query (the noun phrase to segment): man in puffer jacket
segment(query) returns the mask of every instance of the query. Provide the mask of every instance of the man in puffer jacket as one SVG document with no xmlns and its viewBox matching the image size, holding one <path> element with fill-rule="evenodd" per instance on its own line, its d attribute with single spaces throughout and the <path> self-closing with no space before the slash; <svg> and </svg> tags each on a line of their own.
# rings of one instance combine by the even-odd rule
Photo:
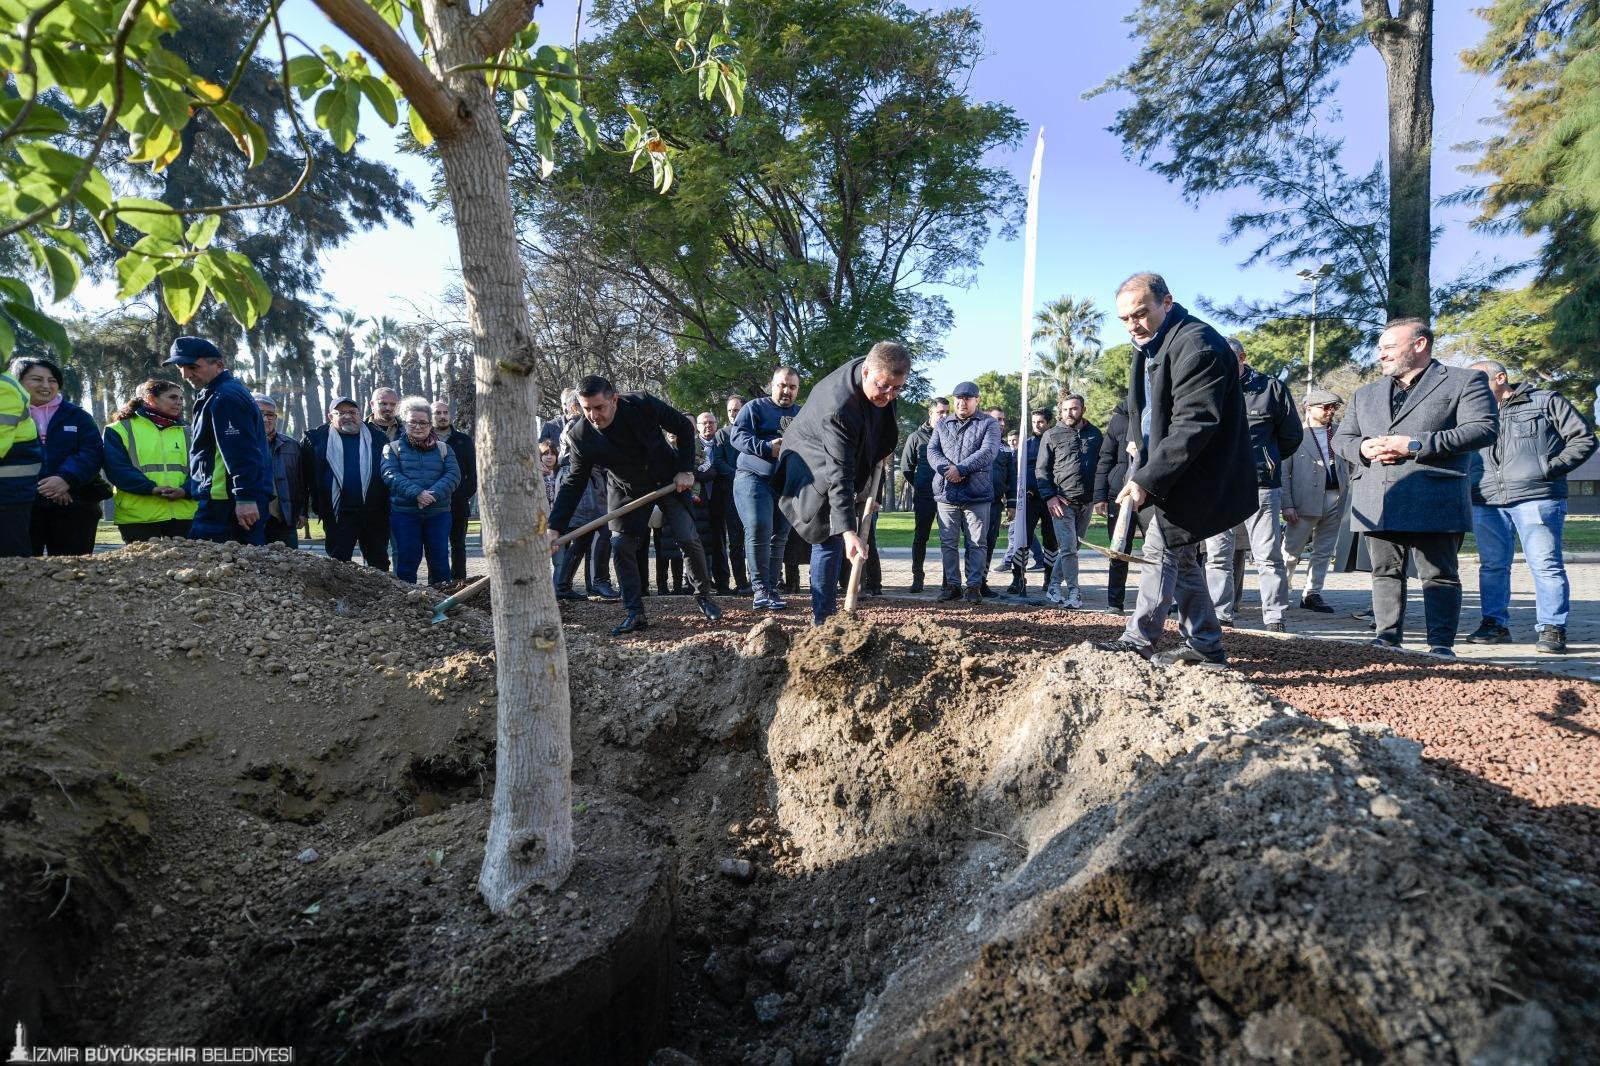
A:
<svg viewBox="0 0 1600 1066">
<path fill-rule="evenodd" d="M 1562 553 L 1562 535 L 1568 499 L 1567 475 L 1596 451 L 1596 435 L 1576 406 L 1557 393 L 1525 383 L 1511 384 L 1505 365 L 1487 359 L 1473 364 L 1470 369 L 1484 372 L 1499 408 L 1500 432 L 1494 444 L 1471 455 L 1469 470 L 1472 486 L 1473 526 L 1479 549 L 1479 574 L 1482 623 L 1467 639 L 1475 643 L 1509 643 L 1510 567 L 1514 550 L 1513 536 L 1520 541 L 1535 582 L 1537 652 L 1553 654 L 1565 653 L 1570 590 Z"/>
<path fill-rule="evenodd" d="M 952 414 L 940 420 L 928 443 L 928 460 L 934 471 L 934 488 L 942 554 L 944 587 L 938 599 L 942 603 L 961 596 L 960 539 L 965 531 L 966 598 L 969 603 L 981 603 L 987 540 L 986 527 L 994 496 L 992 466 L 1000 445 L 1000 429 L 995 420 L 979 411 L 979 389 L 968 380 L 952 390 Z"/>
</svg>

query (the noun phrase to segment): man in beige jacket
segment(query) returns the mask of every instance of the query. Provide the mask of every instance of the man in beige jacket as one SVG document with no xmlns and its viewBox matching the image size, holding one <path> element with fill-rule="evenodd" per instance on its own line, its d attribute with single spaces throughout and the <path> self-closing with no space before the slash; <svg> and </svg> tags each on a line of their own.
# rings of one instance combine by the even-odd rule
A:
<svg viewBox="0 0 1600 1066">
<path fill-rule="evenodd" d="M 1335 418 L 1343 400 L 1327 389 L 1311 388 L 1303 403 L 1306 431 L 1300 447 L 1282 469 L 1283 516 L 1285 521 L 1284 546 L 1287 584 L 1291 587 L 1301 559 L 1309 552 L 1309 575 L 1299 604 L 1303 609 L 1319 613 L 1334 613 L 1320 594 L 1335 546 L 1346 495 L 1346 474 L 1330 445 L 1337 428 Z"/>
</svg>

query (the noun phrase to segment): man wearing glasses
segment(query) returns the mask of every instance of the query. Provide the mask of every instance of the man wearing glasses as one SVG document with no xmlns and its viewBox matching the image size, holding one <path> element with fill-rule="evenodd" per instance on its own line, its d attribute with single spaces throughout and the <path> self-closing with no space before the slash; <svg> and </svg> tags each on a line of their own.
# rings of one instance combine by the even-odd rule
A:
<svg viewBox="0 0 1600 1066">
<path fill-rule="evenodd" d="M 1383 377 L 1356 390 L 1348 416 L 1334 435 L 1335 450 L 1351 467 L 1352 528 L 1368 534 L 1376 647 L 1399 648 L 1403 640 L 1407 559 L 1414 561 L 1422 585 L 1428 653 L 1453 658 L 1462 598 L 1458 561 L 1459 548 L 1472 519 L 1468 472 L 1470 454 L 1493 443 L 1498 435 L 1497 409 L 1482 371 L 1445 366 L 1432 357 L 1433 333 L 1419 317 L 1391 320 L 1379 339 L 1378 357 Z"/>
</svg>

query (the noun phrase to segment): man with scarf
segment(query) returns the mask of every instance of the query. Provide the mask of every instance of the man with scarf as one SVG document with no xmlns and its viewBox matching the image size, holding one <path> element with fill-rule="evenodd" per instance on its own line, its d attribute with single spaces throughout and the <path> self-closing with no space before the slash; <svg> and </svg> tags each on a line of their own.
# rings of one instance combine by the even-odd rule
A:
<svg viewBox="0 0 1600 1066">
<path fill-rule="evenodd" d="M 199 508 L 189 530 L 190 539 L 265 545 L 266 515 L 275 494 L 271 456 L 260 411 L 248 389 L 231 374 L 220 351 L 210 342 L 198 337 L 179 337 L 174 341 L 165 365 L 177 366 L 186 383 L 197 389 L 189 458 L 191 483 Z"/>
<path fill-rule="evenodd" d="M 328 412 L 329 423 L 308 432 L 301 444 L 310 508 L 323 522 L 327 555 L 349 563 L 358 544 L 366 564 L 381 570 L 389 570 L 390 512 L 389 494 L 381 475 L 381 455 L 388 438 L 382 429 L 362 422 L 357 404 L 349 397 L 339 397 Z"/>
</svg>

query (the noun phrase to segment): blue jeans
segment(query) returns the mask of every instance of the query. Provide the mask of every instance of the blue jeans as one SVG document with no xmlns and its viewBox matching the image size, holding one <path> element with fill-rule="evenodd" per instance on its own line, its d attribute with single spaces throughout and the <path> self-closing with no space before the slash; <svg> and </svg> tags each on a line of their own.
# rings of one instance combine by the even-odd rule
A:
<svg viewBox="0 0 1600 1066">
<path fill-rule="evenodd" d="M 451 581 L 449 546 L 452 514 L 447 510 L 441 513 L 426 515 L 396 511 L 391 514 L 391 533 L 395 546 L 395 573 L 400 580 L 413 584 L 417 582 L 419 565 L 426 551 L 430 584 L 439 585 Z"/>
<path fill-rule="evenodd" d="M 791 525 L 777 505 L 777 497 L 765 477 L 739 469 L 734 482 L 734 497 L 737 511 L 744 528 L 747 560 L 751 582 L 770 591 L 778 586 L 784 550 Z"/>
<path fill-rule="evenodd" d="M 206 498 L 198 501 L 197 513 L 189 529 L 189 539 L 226 543 L 265 545 L 268 514 L 267 503 L 258 501 L 259 518 L 248 531 L 240 527 L 235 516 L 235 503 L 232 499 L 220 500 Z"/>
<path fill-rule="evenodd" d="M 1473 523 L 1480 553 L 1479 576 L 1482 619 L 1503 626 L 1508 625 L 1510 600 L 1510 570 L 1516 543 L 1519 539 L 1534 580 L 1537 629 L 1568 624 L 1570 588 L 1562 556 L 1562 539 L 1567 500 L 1549 499 L 1502 506 L 1473 506 Z"/>
<path fill-rule="evenodd" d="M 845 554 L 845 548 L 843 534 L 831 536 L 812 546 L 809 575 L 814 623 L 819 625 L 838 611 L 838 587 Z"/>
</svg>

